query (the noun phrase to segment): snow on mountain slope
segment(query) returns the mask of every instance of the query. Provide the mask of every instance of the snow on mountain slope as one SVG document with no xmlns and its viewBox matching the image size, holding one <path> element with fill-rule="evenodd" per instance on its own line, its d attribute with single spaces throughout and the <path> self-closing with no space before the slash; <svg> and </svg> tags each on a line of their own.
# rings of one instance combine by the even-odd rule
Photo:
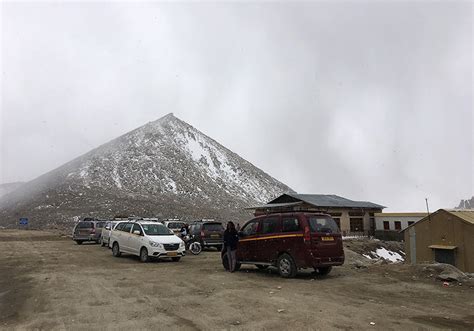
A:
<svg viewBox="0 0 474 331">
<path fill-rule="evenodd" d="M 278 195 L 292 190 L 188 124 L 178 119 L 171 113 L 162 118 L 145 125 L 105 144 L 78 158 L 28 183 L 15 194 L 6 196 L 3 205 L 7 211 L 2 216 L 11 217 L 12 213 L 23 216 L 34 210 L 43 212 L 43 217 L 50 217 L 53 209 L 57 215 L 56 219 L 82 214 L 110 217 L 119 213 L 132 213 L 146 216 L 152 214 L 164 217 L 180 216 L 185 218 L 206 217 L 213 217 L 225 220 L 241 220 L 242 215 L 249 215 L 242 209 L 253 204 L 266 202 Z"/>
</svg>

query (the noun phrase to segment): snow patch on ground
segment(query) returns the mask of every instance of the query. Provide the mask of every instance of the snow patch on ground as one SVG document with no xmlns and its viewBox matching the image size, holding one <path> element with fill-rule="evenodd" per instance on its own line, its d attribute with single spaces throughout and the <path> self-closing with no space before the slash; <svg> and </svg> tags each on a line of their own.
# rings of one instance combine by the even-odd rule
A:
<svg viewBox="0 0 474 331">
<path fill-rule="evenodd" d="M 375 253 L 377 255 L 380 257 L 390 261 L 394 263 L 399 262 L 403 262 L 404 260 L 404 258 L 399 254 L 395 252 L 391 251 L 388 250 L 382 247 L 376 250 Z"/>
</svg>

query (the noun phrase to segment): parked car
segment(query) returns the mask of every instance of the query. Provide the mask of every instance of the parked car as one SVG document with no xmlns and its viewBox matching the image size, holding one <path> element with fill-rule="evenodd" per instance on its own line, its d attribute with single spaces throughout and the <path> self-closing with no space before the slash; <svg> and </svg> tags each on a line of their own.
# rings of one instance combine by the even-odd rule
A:
<svg viewBox="0 0 474 331">
<path fill-rule="evenodd" d="M 163 224 L 174 232 L 174 234 L 179 235 L 180 232 L 182 227 L 186 225 L 186 222 L 184 222 L 178 219 L 174 220 L 165 220 L 163 223 Z"/>
<path fill-rule="evenodd" d="M 102 229 L 105 223 L 104 221 L 99 221 L 93 218 L 84 218 L 83 220 L 78 222 L 75 226 L 73 232 L 73 239 L 79 245 L 86 241 L 93 241 L 99 244 L 101 237 Z"/>
<path fill-rule="evenodd" d="M 139 256 L 142 262 L 147 262 L 151 258 L 170 258 L 174 261 L 179 261 L 181 257 L 185 255 L 185 243 L 179 238 L 168 228 L 162 224 L 157 222 L 131 221 L 118 223 L 110 234 L 110 241 L 112 245 L 112 252 L 115 257 L 119 257 L 123 253 L 133 254 Z"/>
<path fill-rule="evenodd" d="M 319 275 L 327 275 L 331 270 L 333 266 L 338 266 L 344 264 L 344 255 L 342 239 L 338 226 L 329 215 L 317 213 L 295 212 L 291 213 L 270 214 L 259 216 L 245 223 L 239 234 L 239 241 L 236 254 L 237 260 L 236 270 L 240 269 L 240 264 L 254 264 L 260 269 L 265 269 L 271 266 L 277 267 L 281 276 L 286 278 L 295 277 L 299 268 L 314 268 Z M 222 254 L 224 268 L 228 269 L 227 256 Z"/>
<path fill-rule="evenodd" d="M 110 241 L 110 236 L 113 228 L 118 224 L 125 221 L 107 221 L 105 224 L 103 229 L 102 230 L 100 244 L 101 242 L 101 246 L 106 246 L 110 248 L 111 248 Z"/>
<path fill-rule="evenodd" d="M 210 247 L 215 247 L 218 251 L 222 250 L 224 228 L 221 222 L 213 221 L 196 221 L 191 224 L 189 230 L 190 234 L 194 236 L 196 240 L 200 242 L 203 248 Z"/>
</svg>

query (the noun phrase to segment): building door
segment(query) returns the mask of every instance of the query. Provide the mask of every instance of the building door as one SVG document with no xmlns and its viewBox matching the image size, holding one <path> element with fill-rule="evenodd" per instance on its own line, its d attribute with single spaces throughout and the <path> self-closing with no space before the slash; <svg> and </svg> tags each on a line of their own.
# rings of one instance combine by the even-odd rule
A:
<svg viewBox="0 0 474 331">
<path fill-rule="evenodd" d="M 435 249 L 435 261 L 439 263 L 444 263 L 448 264 L 455 265 L 455 254 L 454 250 L 440 249 Z"/>
</svg>

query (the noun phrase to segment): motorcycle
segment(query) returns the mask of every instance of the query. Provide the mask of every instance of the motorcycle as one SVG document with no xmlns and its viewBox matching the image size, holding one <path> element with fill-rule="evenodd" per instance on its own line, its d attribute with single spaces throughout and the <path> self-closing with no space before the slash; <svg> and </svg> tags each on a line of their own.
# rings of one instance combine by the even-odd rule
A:
<svg viewBox="0 0 474 331">
<path fill-rule="evenodd" d="M 195 237 L 195 236 L 190 235 L 186 235 L 183 239 L 183 240 L 185 243 L 186 250 L 189 250 L 193 255 L 197 255 L 201 253 L 202 249 L 202 245 L 201 244 Z"/>
</svg>

